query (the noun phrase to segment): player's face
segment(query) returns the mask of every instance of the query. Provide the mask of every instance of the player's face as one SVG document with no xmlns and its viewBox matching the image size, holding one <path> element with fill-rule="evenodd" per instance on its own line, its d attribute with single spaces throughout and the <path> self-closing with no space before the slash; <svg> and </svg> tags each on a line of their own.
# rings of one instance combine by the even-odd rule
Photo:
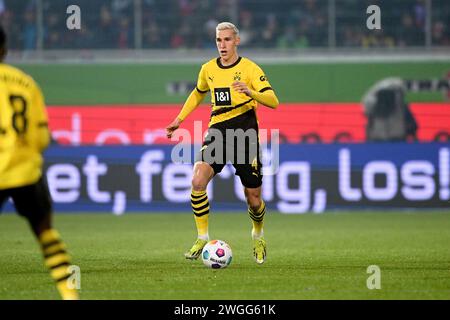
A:
<svg viewBox="0 0 450 320">
<path fill-rule="evenodd" d="M 220 56 L 223 62 L 233 62 L 234 59 L 237 59 L 237 47 L 240 42 L 240 38 L 235 35 L 232 29 L 227 29 L 225 30 L 221 30 L 216 33 L 216 43 L 218 50 Z"/>
</svg>

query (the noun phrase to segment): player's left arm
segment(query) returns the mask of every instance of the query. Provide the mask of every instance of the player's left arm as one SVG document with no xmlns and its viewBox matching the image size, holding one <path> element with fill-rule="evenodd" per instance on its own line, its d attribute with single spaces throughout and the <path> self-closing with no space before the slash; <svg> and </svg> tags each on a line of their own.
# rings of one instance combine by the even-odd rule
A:
<svg viewBox="0 0 450 320">
<path fill-rule="evenodd" d="M 48 117 L 44 98 L 41 89 L 36 83 L 33 94 L 32 108 L 34 109 L 36 122 L 33 124 L 37 126 L 37 133 L 35 139 L 36 146 L 40 152 L 46 149 L 50 142 L 51 136 L 48 125 Z"/>
<path fill-rule="evenodd" d="M 279 101 L 276 95 L 267 78 L 261 68 L 257 66 L 255 66 L 251 79 L 251 89 L 246 83 L 237 81 L 232 84 L 234 90 L 243 93 L 257 101 L 257 102 L 273 109 L 277 108 Z"/>
</svg>

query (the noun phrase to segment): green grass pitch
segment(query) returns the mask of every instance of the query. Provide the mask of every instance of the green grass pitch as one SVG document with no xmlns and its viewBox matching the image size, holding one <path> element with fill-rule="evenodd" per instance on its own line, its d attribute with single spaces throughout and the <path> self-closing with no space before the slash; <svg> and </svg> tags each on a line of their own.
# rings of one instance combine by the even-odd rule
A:
<svg viewBox="0 0 450 320">
<path fill-rule="evenodd" d="M 233 249 L 233 263 L 226 269 L 214 270 L 204 267 L 201 261 L 186 261 L 182 254 L 192 243 L 196 236 L 193 218 L 190 214 L 128 214 L 118 217 L 107 214 L 60 214 L 55 216 L 55 225 L 62 235 L 73 257 L 73 263 L 81 268 L 81 299 L 145 299 L 160 300 L 227 299 L 235 300 L 284 299 L 292 300 L 309 299 L 450 299 L 450 211 L 327 213 L 323 214 L 285 215 L 271 212 L 266 215 L 265 235 L 268 245 L 268 255 L 265 265 L 256 265 L 251 254 L 250 221 L 246 213 L 212 213 L 210 217 L 210 237 L 227 241 Z M 43 263 L 38 246 L 25 221 L 16 215 L 0 215 L 0 299 L 60 299 Z M 381 271 L 381 289 L 369 290 L 366 285 L 368 265 L 378 265 Z"/>
</svg>

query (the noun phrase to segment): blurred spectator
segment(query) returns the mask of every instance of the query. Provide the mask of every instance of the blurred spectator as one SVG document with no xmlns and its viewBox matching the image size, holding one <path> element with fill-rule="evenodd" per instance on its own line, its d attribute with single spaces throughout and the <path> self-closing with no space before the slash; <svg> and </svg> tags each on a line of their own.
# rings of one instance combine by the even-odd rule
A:
<svg viewBox="0 0 450 320">
<path fill-rule="evenodd" d="M 363 41 L 363 36 L 361 32 L 360 33 L 358 28 L 354 28 L 350 26 L 346 26 L 348 27 L 345 27 L 342 42 L 342 46 L 347 47 L 358 47 L 362 45 Z"/>
<path fill-rule="evenodd" d="M 97 47 L 99 48 L 118 47 L 113 44 L 118 43 L 117 40 L 118 31 L 112 16 L 112 12 L 110 7 L 106 5 L 102 5 L 100 9 L 98 29 L 100 35 L 97 40 Z"/>
<path fill-rule="evenodd" d="M 300 18 L 302 21 L 306 19 L 306 24 L 302 25 L 305 27 L 306 35 L 311 46 L 326 46 L 328 41 L 327 34 L 327 7 L 322 4 L 327 3 L 323 1 L 311 0 L 305 0 L 305 5 L 302 11 L 303 12 Z"/>
<path fill-rule="evenodd" d="M 446 26 L 442 21 L 438 21 L 433 24 L 432 29 L 432 43 L 433 45 L 446 46 L 450 46 L 450 39 L 446 34 Z M 447 27 L 448 29 L 448 24 Z"/>
<path fill-rule="evenodd" d="M 362 37 L 362 47 L 365 48 L 374 48 L 378 47 L 385 48 L 391 48 L 395 46 L 395 40 L 391 37 L 383 32 L 383 30 L 373 30 L 372 32 L 368 33 Z"/>
<path fill-rule="evenodd" d="M 111 8 L 115 15 L 116 14 L 121 14 L 126 12 L 127 10 L 129 14 L 131 9 L 132 11 L 133 0 L 115 0 L 111 1 Z"/>
<path fill-rule="evenodd" d="M 45 48 L 52 49 L 57 48 L 61 43 L 65 42 L 62 36 L 63 36 L 59 29 L 61 28 L 62 21 L 59 15 L 53 12 L 45 16 L 45 29 L 44 42 Z"/>
<path fill-rule="evenodd" d="M 262 30 L 261 35 L 260 37 L 261 41 L 257 47 L 266 48 L 274 47 L 276 43 L 278 34 L 279 34 L 278 24 L 276 16 L 273 14 L 269 14 L 266 19 L 266 22 Z"/>
<path fill-rule="evenodd" d="M 240 21 L 239 26 L 241 42 L 241 46 L 253 46 L 255 39 L 255 29 L 253 25 L 253 15 L 251 11 L 247 10 L 243 10 L 240 12 L 240 16 L 239 21 Z M 217 24 L 217 21 L 214 21 L 213 32 L 213 37 L 215 37 L 215 28 Z"/>
<path fill-rule="evenodd" d="M 216 4 L 215 8 L 212 9 L 215 11 L 216 18 L 217 17 L 222 21 L 230 21 L 233 14 L 232 10 L 233 8 L 230 4 L 230 0 L 215 0 Z"/>
<path fill-rule="evenodd" d="M 215 19 L 213 18 L 209 18 L 205 23 L 204 28 L 205 32 L 206 30 L 205 35 L 202 40 L 202 48 L 215 48 L 214 40 L 216 36 L 216 27 L 219 22 Z M 243 40 L 244 38 L 245 40 L 245 34 L 244 36 Z"/>
<path fill-rule="evenodd" d="M 35 11 L 33 9 L 29 9 L 25 12 L 24 16 L 23 37 L 23 49 L 26 50 L 32 50 L 36 49 L 37 43 L 37 34 L 36 15 Z"/>
<path fill-rule="evenodd" d="M 11 48 L 19 48 L 17 47 L 23 48 L 21 40 L 22 36 L 21 24 L 17 23 L 17 20 L 20 20 L 20 18 L 15 16 L 13 12 L 6 8 L 3 12 L 0 17 L 1 23 L 9 36 L 8 39 L 8 46 Z"/>
<path fill-rule="evenodd" d="M 0 0 L 0 16 L 2 16 L 6 10 L 6 6 L 5 5 L 4 0 Z"/>
<path fill-rule="evenodd" d="M 287 26 L 285 29 L 283 34 L 278 39 L 277 43 L 277 47 L 285 49 L 290 48 L 304 48 L 309 46 L 309 43 L 307 37 L 303 34 L 299 32 L 298 35 L 295 31 L 295 30 L 294 26 Z"/>
<path fill-rule="evenodd" d="M 128 17 L 122 17 L 119 19 L 118 34 L 118 46 L 116 46 L 120 49 L 128 49 L 133 47 L 133 33 L 131 28 L 130 27 L 130 22 Z"/>
<path fill-rule="evenodd" d="M 397 39 L 398 39 L 397 44 L 400 46 L 423 46 L 425 43 L 424 32 L 424 28 L 418 28 L 417 24 L 414 22 L 413 17 L 409 14 L 404 14 L 402 18 L 402 24 L 400 28 L 398 28 Z"/>
<path fill-rule="evenodd" d="M 180 16 L 183 17 L 189 16 L 193 13 L 194 7 L 193 1 L 187 0 L 178 0 L 178 4 L 179 12 Z"/>
<path fill-rule="evenodd" d="M 149 48 L 160 48 L 163 46 L 162 42 L 161 31 L 158 25 L 155 21 L 152 21 L 148 23 L 148 24 L 144 29 L 143 34 L 144 32 L 144 47 Z"/>
<path fill-rule="evenodd" d="M 416 27 L 422 29 L 422 31 L 425 27 L 426 14 L 426 10 L 424 0 L 416 0 L 416 4 L 414 6 L 414 20 Z"/>
</svg>

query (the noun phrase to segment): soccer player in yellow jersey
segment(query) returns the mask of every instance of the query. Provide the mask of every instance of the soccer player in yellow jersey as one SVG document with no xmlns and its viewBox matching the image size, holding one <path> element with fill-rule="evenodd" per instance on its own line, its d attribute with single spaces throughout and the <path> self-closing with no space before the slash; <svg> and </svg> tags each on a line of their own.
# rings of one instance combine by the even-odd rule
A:
<svg viewBox="0 0 450 320">
<path fill-rule="evenodd" d="M 50 137 L 44 100 L 41 90 L 31 77 L 16 68 L 3 63 L 7 51 L 6 34 L 0 25 L 0 209 L 7 198 L 12 198 L 13 202 L 18 213 L 27 219 L 35 236 L 40 244 L 46 265 L 49 269 L 52 277 L 56 282 L 57 288 L 63 299 L 70 300 L 78 299 L 77 290 L 68 285 L 70 258 L 67 252 L 66 247 L 56 230 L 52 228 L 52 208 L 50 196 L 45 179 L 42 175 L 43 158 L 42 153 L 49 143 Z"/>
<path fill-rule="evenodd" d="M 237 48 L 240 42 L 239 32 L 234 24 L 227 22 L 217 24 L 216 31 L 216 42 L 219 56 L 202 65 L 198 78 L 197 85 L 186 101 L 181 111 L 171 124 L 166 129 L 167 137 L 171 138 L 173 133 L 187 116 L 200 104 L 207 92 L 211 90 L 211 99 L 212 109 L 208 132 L 202 147 L 195 163 L 192 181 L 191 204 L 198 233 L 198 237 L 191 249 L 184 254 L 187 259 L 197 259 L 209 239 L 208 228 L 209 203 L 206 191 L 207 186 L 211 179 L 222 170 L 227 161 L 231 161 L 243 185 L 248 207 L 248 212 L 252 222 L 253 253 L 257 263 L 262 264 L 266 257 L 266 244 L 263 231 L 263 226 L 265 211 L 265 204 L 261 197 L 262 178 L 256 110 L 258 102 L 273 109 L 278 106 L 278 100 L 266 76 L 260 67 L 252 61 L 238 55 Z M 227 135 L 229 130 L 248 134 L 244 141 Z M 219 143 L 217 132 L 222 133 L 223 144 Z M 237 160 L 243 154 L 245 162 Z M 217 145 L 222 145 L 224 150 L 219 151 Z M 228 157 L 230 150 L 232 155 Z"/>
</svg>

